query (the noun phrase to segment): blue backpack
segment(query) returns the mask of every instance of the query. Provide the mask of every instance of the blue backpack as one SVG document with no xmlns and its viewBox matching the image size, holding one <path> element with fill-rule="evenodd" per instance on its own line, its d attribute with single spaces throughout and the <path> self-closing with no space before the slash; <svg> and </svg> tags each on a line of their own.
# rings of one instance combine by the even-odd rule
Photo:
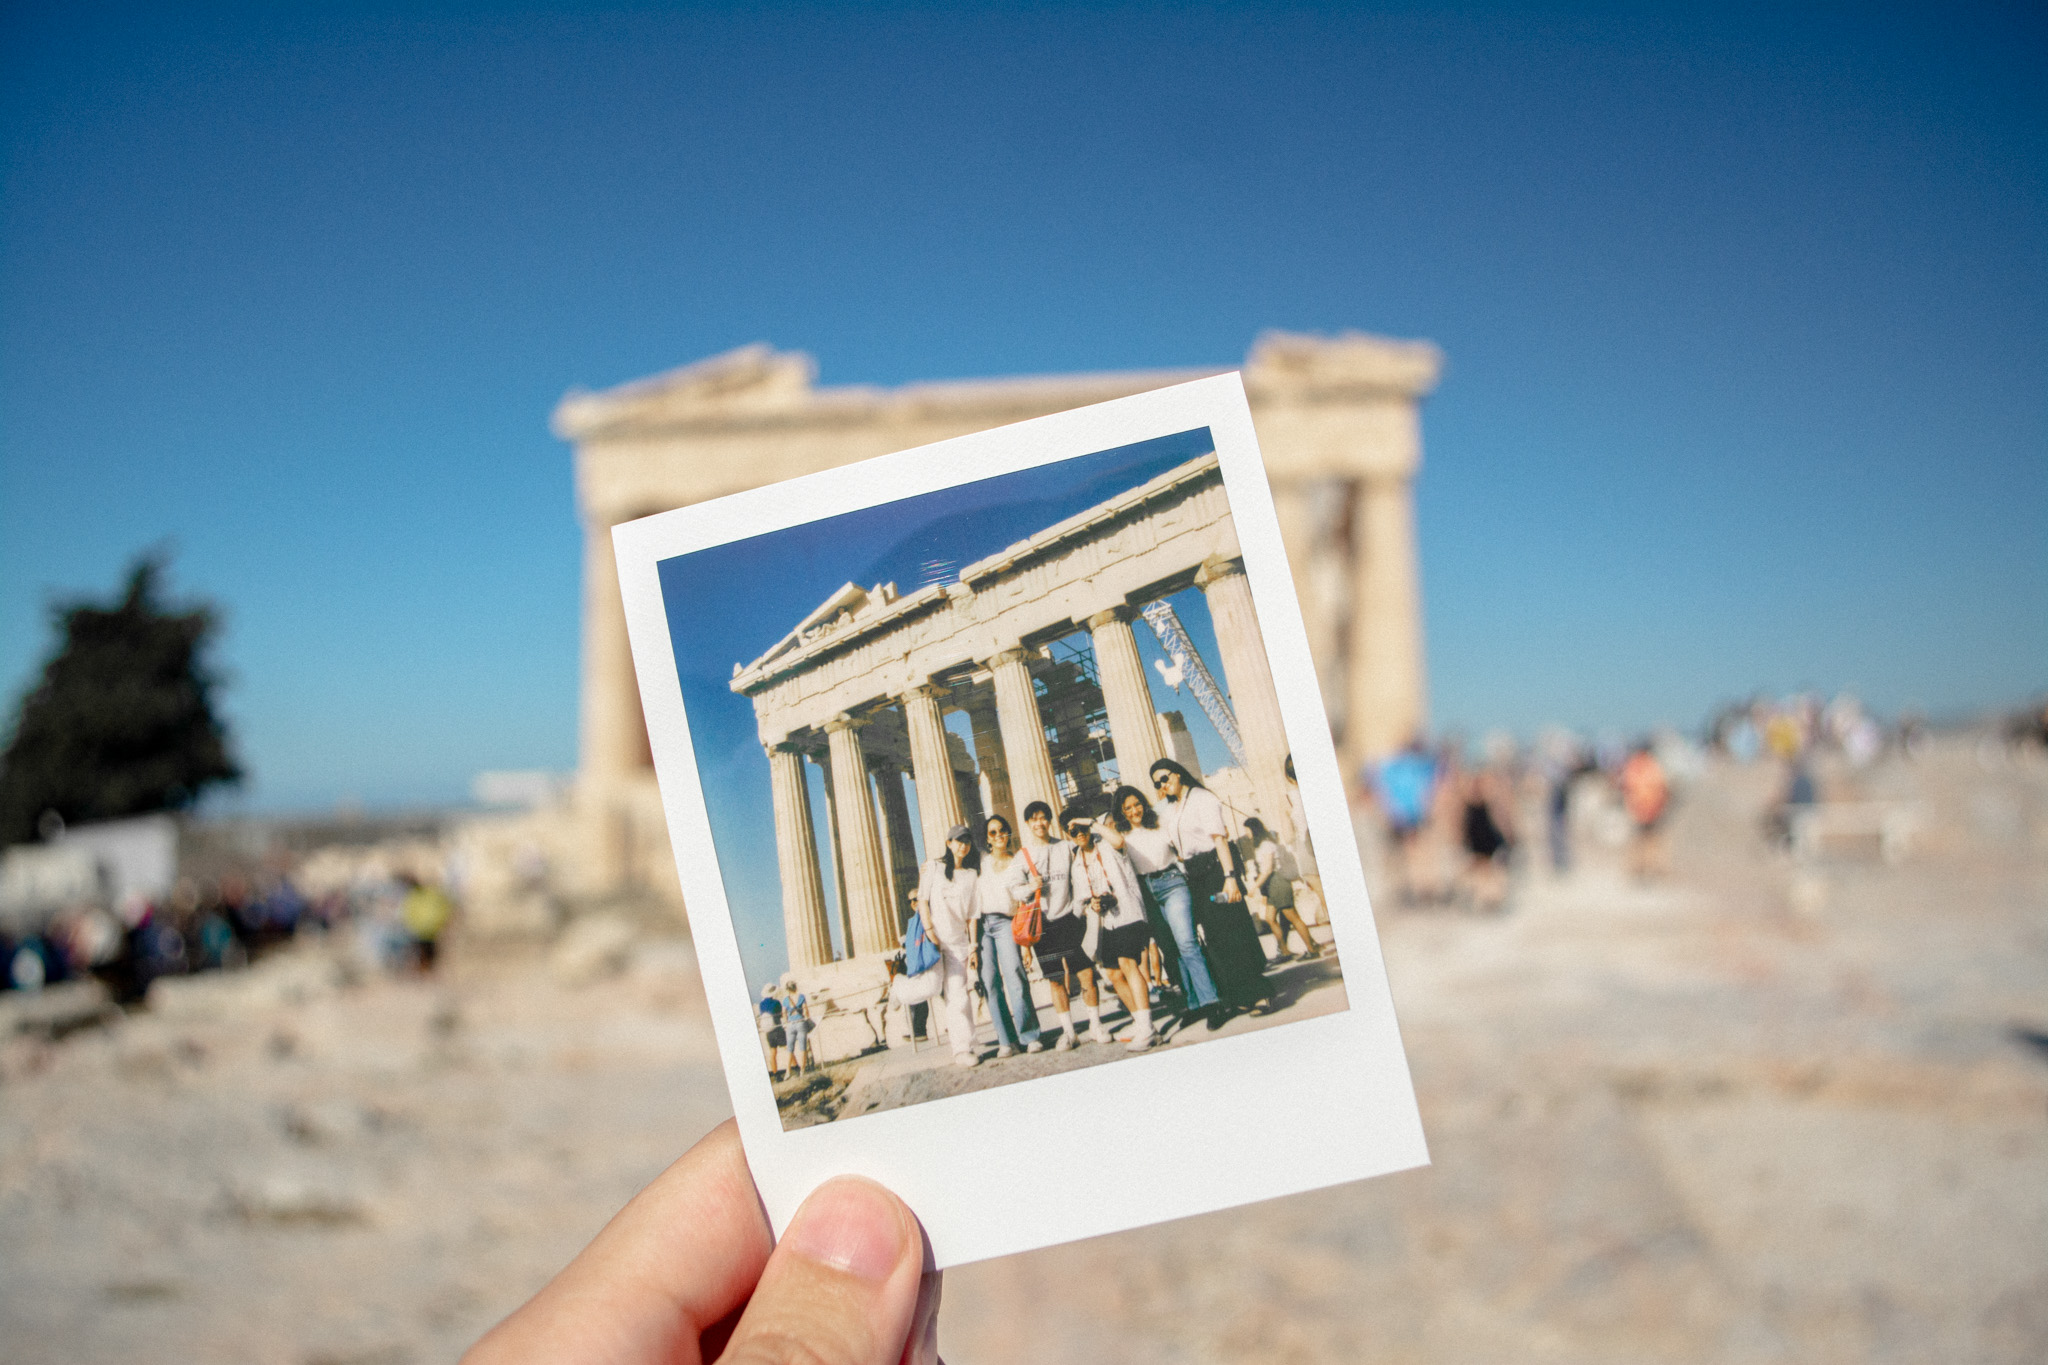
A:
<svg viewBox="0 0 2048 1365">
<path fill-rule="evenodd" d="M 938 966 L 941 960 L 940 951 L 926 934 L 922 915 L 913 912 L 904 939 L 904 971 L 907 976 L 918 976 Z"/>
</svg>

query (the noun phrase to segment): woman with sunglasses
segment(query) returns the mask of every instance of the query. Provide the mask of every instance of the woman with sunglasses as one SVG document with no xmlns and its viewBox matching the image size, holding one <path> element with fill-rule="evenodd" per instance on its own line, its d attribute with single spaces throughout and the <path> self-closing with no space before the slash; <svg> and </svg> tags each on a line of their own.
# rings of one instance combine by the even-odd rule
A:
<svg viewBox="0 0 2048 1365">
<path fill-rule="evenodd" d="M 1029 900 L 1027 863 L 1017 856 L 1013 829 L 1004 815 L 990 815 L 984 827 L 987 846 L 976 891 L 976 906 L 979 919 L 980 977 L 998 1040 L 997 1059 L 1006 1059 L 1020 1050 L 1036 1052 L 1044 1049 L 1029 983 L 1024 971 L 1021 949 L 1014 938 L 1012 917 L 1020 901 Z"/>
<path fill-rule="evenodd" d="M 1105 841 L 1124 852 L 1160 915 L 1166 934 L 1155 936 L 1155 943 L 1163 940 L 1168 970 L 1182 986 L 1185 1021 L 1208 1020 L 1218 1000 L 1217 990 L 1196 933 L 1193 904 L 1184 867 L 1156 811 L 1138 788 L 1127 785 L 1116 788 L 1110 825 L 1104 832 Z"/>
<path fill-rule="evenodd" d="M 1247 908 L 1227 818 L 1220 802 L 1189 770 L 1173 760 L 1159 759 L 1150 768 L 1150 778 L 1163 803 L 1159 818 L 1184 866 L 1196 922 L 1200 927 L 1219 1002 L 1208 1018 L 1208 1027 L 1215 1030 L 1233 1014 L 1271 998 L 1265 979 L 1266 956 Z"/>
<path fill-rule="evenodd" d="M 1123 851 L 1096 841 L 1097 822 L 1086 808 L 1075 804 L 1062 812 L 1061 823 L 1073 845 L 1072 892 L 1098 926 L 1093 958 L 1131 1014 L 1135 1024 L 1126 1046 L 1133 1052 L 1147 1050 L 1156 1043 L 1148 992 L 1139 964 L 1151 936 L 1135 874 Z"/>
</svg>

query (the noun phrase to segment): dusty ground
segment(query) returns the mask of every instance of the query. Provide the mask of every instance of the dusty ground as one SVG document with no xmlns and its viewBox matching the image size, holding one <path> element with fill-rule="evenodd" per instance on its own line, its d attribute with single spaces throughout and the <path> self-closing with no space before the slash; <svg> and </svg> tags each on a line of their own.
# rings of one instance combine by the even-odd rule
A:
<svg viewBox="0 0 2048 1365">
<path fill-rule="evenodd" d="M 1652 891 L 1630 887 L 1598 856 L 1568 880 L 1529 872 L 1506 919 L 1388 914 L 1382 932 L 1436 1165 L 1400 1176 L 962 1269 L 949 1275 L 941 1340 L 952 1361 L 2041 1361 L 2048 1353 L 2048 764 L 1981 764 L 1960 746 L 1870 776 L 1866 794 L 1918 799 L 1930 817 L 1921 852 L 1903 865 L 1792 866 L 1751 837 L 1765 776 L 1721 773 L 1694 790 L 1675 819 L 1676 877 Z M 317 953 L 187 988 L 157 1010 L 48 1041 L 23 1033 L 0 1043 L 0 1356 L 10 1361 L 406 1362 L 446 1360 L 559 1266 L 637 1186 L 727 1111 L 686 946 L 648 944 L 624 976 L 592 989 L 560 986 L 539 963 L 458 958 L 445 982 L 343 981 Z"/>
</svg>

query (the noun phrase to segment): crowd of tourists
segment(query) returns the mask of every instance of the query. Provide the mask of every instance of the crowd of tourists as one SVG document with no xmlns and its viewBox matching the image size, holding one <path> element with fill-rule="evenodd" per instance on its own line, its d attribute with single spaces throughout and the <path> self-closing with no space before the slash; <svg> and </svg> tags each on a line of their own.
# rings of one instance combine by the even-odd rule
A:
<svg viewBox="0 0 2048 1365">
<path fill-rule="evenodd" d="M 304 934 L 324 935 L 348 925 L 358 929 L 365 952 L 379 965 L 432 970 L 438 942 L 454 915 L 453 901 L 441 886 L 401 873 L 384 885 L 348 888 L 308 897 L 287 874 L 255 879 L 232 875 L 204 883 L 187 878 L 161 899 L 132 897 L 117 907 L 83 904 L 60 909 L 39 925 L 10 934 L 0 929 L 0 989 L 32 991 L 70 980 L 90 978 L 102 981 L 118 1004 L 140 1002 L 156 979 L 243 968 L 257 957 Z"/>
<path fill-rule="evenodd" d="M 977 1041 L 976 1007 L 984 1008 L 994 1034 L 993 1059 L 1114 1042 L 1140 1053 L 1191 1029 L 1216 1030 L 1241 1013 L 1267 1013 L 1277 1007 L 1261 927 L 1273 935 L 1280 961 L 1293 960 L 1289 934 L 1300 937 L 1303 960 L 1323 955 L 1294 899 L 1297 881 L 1321 892 L 1290 763 L 1292 841 L 1284 844 L 1256 817 L 1239 820 L 1189 768 L 1161 759 L 1148 772 L 1149 793 L 1132 784 L 1056 812 L 1043 800 L 1025 806 L 1020 832 L 1001 814 L 950 830 L 942 851 L 923 865 L 893 999 L 908 1006 L 924 1005 L 961 1067 L 976 1067 L 991 1057 Z M 1046 984 L 1051 1018 L 1041 1012 L 1033 995 L 1033 976 Z M 1115 1035 L 1104 1019 L 1120 1007 L 1125 1018 Z M 776 1020 L 786 1027 L 787 1003 Z"/>
</svg>

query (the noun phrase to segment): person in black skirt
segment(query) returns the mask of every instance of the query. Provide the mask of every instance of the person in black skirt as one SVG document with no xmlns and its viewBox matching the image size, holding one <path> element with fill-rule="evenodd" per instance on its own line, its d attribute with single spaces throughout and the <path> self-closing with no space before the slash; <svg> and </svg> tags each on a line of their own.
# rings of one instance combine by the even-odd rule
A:
<svg viewBox="0 0 2048 1365">
<path fill-rule="evenodd" d="M 1270 1002 L 1272 990 L 1265 977 L 1266 959 L 1254 922 L 1246 906 L 1245 888 L 1232 842 L 1229 822 L 1219 799 L 1179 762 L 1160 758 L 1149 769 L 1151 781 L 1161 799 L 1160 822 L 1170 833 L 1183 865 L 1211 971 L 1220 999 L 1207 1018 L 1207 1027 L 1217 1029 L 1233 1014 Z"/>
</svg>

